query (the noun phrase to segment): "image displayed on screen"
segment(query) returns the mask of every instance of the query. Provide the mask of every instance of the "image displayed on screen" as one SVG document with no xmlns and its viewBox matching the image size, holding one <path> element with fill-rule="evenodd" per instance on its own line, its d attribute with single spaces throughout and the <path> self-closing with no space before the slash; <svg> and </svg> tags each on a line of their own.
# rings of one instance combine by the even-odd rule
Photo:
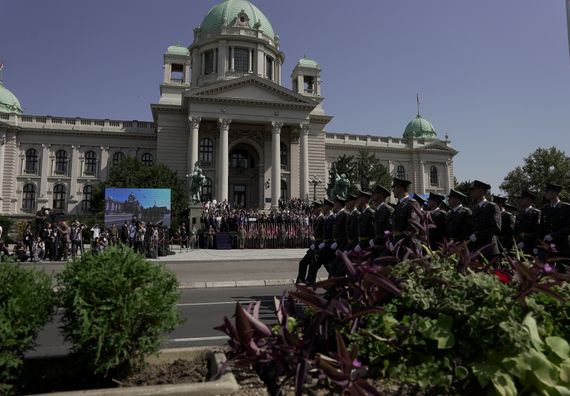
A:
<svg viewBox="0 0 570 396">
<path fill-rule="evenodd" d="M 110 227 L 114 224 L 120 227 L 124 222 L 139 221 L 155 225 L 170 227 L 171 221 L 171 189 L 147 189 L 125 188 L 105 188 L 105 226 Z"/>
</svg>

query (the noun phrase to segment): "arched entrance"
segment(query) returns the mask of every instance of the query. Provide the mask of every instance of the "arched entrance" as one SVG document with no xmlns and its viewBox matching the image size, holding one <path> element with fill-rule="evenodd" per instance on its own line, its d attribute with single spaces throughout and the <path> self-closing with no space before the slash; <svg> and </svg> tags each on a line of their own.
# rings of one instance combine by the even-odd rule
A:
<svg viewBox="0 0 570 396">
<path fill-rule="evenodd" d="M 259 157 L 255 148 L 246 143 L 238 143 L 230 150 L 229 157 L 229 202 L 238 208 L 254 208 L 260 206 L 259 197 Z"/>
</svg>

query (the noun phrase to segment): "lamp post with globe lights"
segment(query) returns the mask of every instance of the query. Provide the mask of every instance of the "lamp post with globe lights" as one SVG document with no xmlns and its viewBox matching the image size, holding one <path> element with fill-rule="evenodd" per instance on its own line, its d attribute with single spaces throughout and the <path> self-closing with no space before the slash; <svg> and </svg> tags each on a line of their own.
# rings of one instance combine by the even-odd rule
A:
<svg viewBox="0 0 570 396">
<path fill-rule="evenodd" d="M 318 177 L 315 175 L 314 175 L 309 179 L 309 183 L 313 185 L 313 200 L 316 201 L 316 192 L 317 186 L 323 183 L 323 182 L 322 178 Z"/>
</svg>

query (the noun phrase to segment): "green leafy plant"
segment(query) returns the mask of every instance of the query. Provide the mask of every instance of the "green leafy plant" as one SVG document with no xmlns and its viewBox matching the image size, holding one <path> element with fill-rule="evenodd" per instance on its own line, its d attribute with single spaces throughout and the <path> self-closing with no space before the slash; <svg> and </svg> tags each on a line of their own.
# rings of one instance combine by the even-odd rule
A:
<svg viewBox="0 0 570 396">
<path fill-rule="evenodd" d="M 64 309 L 62 331 L 66 339 L 72 343 L 72 350 L 89 368 L 94 374 L 108 377 L 119 378 L 139 368 L 143 363 L 145 357 L 158 349 L 161 335 L 174 329 L 181 321 L 176 306 L 179 297 L 176 276 L 159 265 L 148 261 L 131 249 L 123 247 L 110 247 L 100 254 L 95 256 L 89 255 L 68 264 L 64 270 L 58 277 L 58 284 L 61 289 L 61 304 Z"/>
<path fill-rule="evenodd" d="M 34 341 L 39 331 L 51 319 L 54 305 L 54 294 L 52 288 L 52 279 L 46 274 L 36 270 L 23 268 L 14 262 L 0 262 L 0 394 L 9 393 L 14 390 L 15 381 L 18 377 L 19 371 L 23 363 L 23 353 L 34 346 Z"/>
</svg>

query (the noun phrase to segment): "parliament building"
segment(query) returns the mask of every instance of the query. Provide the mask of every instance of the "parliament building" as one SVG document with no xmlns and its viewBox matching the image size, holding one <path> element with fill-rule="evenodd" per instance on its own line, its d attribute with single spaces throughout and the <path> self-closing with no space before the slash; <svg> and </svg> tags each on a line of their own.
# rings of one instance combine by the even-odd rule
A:
<svg viewBox="0 0 570 396">
<path fill-rule="evenodd" d="M 411 191 L 419 193 L 435 192 L 446 193 L 454 184 L 453 159 L 458 152 L 451 147 L 447 137 L 438 136 L 431 123 L 418 115 L 409 122 L 401 136 L 383 136 L 327 131 L 327 125 L 333 117 L 326 113 L 321 85 L 321 66 L 314 60 L 305 56 L 297 62 L 288 79 L 283 68 L 285 54 L 280 50 L 279 37 L 264 14 L 248 0 L 225 0 L 213 7 L 194 31 L 194 40 L 187 47 L 179 44 L 168 47 L 164 55 L 164 76 L 157 103 L 151 104 L 152 121 L 74 118 L 26 114 L 16 96 L 0 82 L 0 215 L 32 215 L 43 206 L 61 210 L 71 215 L 88 211 L 94 185 L 107 177 L 110 169 L 127 156 L 136 157 L 145 164 L 164 163 L 184 178 L 193 172 L 194 163 L 198 162 L 207 178 L 203 191 L 203 200 L 228 201 L 242 206 L 268 209 L 277 205 L 279 198 L 313 199 L 313 183 L 319 178 L 324 182 L 316 186 L 317 199 L 324 197 L 328 173 L 332 163 L 342 154 L 355 155 L 364 148 L 383 162 L 392 174 L 412 181 Z"/>
</svg>

